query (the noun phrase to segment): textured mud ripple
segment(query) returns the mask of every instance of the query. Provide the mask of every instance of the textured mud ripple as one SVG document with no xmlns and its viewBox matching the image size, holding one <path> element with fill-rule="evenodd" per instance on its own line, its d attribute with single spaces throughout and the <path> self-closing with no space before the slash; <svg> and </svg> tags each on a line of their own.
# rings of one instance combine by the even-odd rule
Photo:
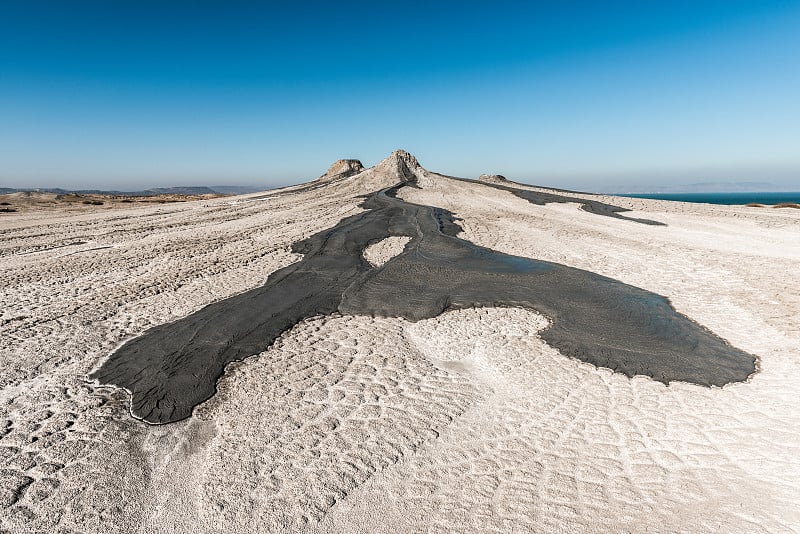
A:
<svg viewBox="0 0 800 534">
<path fill-rule="evenodd" d="M 102 383 L 125 387 L 132 396 L 131 412 L 136 417 L 152 423 L 168 423 L 188 418 L 195 406 L 211 397 L 227 364 L 264 351 L 282 333 L 305 318 L 335 313 L 400 317 L 415 321 L 436 316 L 449 309 L 508 306 L 534 309 L 550 317 L 551 325 L 541 337 L 563 354 L 631 376 L 646 375 L 661 382 L 679 381 L 718 386 L 745 379 L 755 371 L 755 357 L 727 344 L 724 340 L 674 310 L 666 298 L 594 273 L 562 265 L 499 253 L 456 237 L 460 229 L 450 211 L 408 203 L 394 197 L 403 184 L 370 195 L 362 205 L 367 211 L 344 219 L 335 226 L 294 244 L 294 251 L 304 254 L 303 260 L 273 273 L 264 285 L 206 307 L 178 321 L 156 327 L 120 347 L 91 377 Z M 391 236 L 407 236 L 412 239 L 403 252 L 377 269 L 363 258 L 365 247 Z"/>
</svg>

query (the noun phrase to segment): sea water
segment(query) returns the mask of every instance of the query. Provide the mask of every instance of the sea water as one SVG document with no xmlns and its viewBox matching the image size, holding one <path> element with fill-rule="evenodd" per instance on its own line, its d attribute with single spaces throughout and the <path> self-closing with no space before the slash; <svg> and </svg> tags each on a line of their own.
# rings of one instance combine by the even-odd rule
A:
<svg viewBox="0 0 800 534">
<path fill-rule="evenodd" d="M 755 203 L 769 205 L 784 203 L 800 203 L 800 192 L 715 192 L 713 193 L 653 193 L 631 194 L 618 194 L 617 196 L 686 202 L 731 205 L 741 205 Z"/>
</svg>

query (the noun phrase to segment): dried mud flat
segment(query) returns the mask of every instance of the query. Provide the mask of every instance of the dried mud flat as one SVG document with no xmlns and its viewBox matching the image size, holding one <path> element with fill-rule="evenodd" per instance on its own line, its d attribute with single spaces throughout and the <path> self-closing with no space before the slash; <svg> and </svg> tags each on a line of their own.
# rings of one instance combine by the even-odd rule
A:
<svg viewBox="0 0 800 534">
<path fill-rule="evenodd" d="M 0 217 L 0 289 L 4 301 L 0 322 L 0 529 L 12 532 L 340 532 L 679 531 L 780 532 L 800 529 L 800 412 L 796 400 L 800 384 L 800 239 L 800 215 L 794 210 L 766 210 L 605 197 L 591 199 L 632 210 L 625 217 L 660 222 L 663 226 L 598 215 L 567 201 L 538 206 L 508 191 L 454 180 L 419 169 L 418 188 L 404 187 L 397 195 L 405 201 L 446 209 L 459 218 L 463 240 L 507 254 L 534 258 L 589 271 L 668 297 L 675 309 L 740 349 L 758 357 L 758 372 L 745 381 L 712 388 L 678 382 L 667 386 L 644 376 L 629 377 L 564 356 L 541 339 L 549 319 L 521 308 L 463 309 L 422 320 L 332 314 L 303 320 L 260 355 L 229 365 L 212 398 L 196 408 L 190 419 L 156 427 L 132 419 L 126 392 L 86 381 L 119 345 L 153 327 L 183 318 L 211 303 L 261 286 L 270 274 L 302 259 L 291 246 L 362 211 L 363 196 L 396 183 L 405 170 L 397 153 L 373 168 L 270 193 L 176 204 L 86 208 L 79 213 L 10 212 Z M 409 241 L 395 237 L 367 248 L 365 260 L 378 267 L 402 252 Z M 503 184 L 549 195 L 554 191 Z"/>
<path fill-rule="evenodd" d="M 31 212 L 40 214 L 44 211 L 73 212 L 82 212 L 95 211 L 101 206 L 105 209 L 119 209 L 133 206 L 139 204 L 162 204 L 214 199 L 227 196 L 220 194 L 173 194 L 133 195 L 100 194 L 90 193 L 67 193 L 61 194 L 42 192 L 26 192 L 5 193 L 0 196 L 0 214 L 20 212 Z"/>
</svg>

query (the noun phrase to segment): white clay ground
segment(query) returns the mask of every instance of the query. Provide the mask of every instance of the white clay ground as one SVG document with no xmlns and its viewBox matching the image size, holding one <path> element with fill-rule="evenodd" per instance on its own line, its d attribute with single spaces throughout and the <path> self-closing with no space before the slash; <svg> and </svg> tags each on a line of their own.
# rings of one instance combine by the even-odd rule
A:
<svg viewBox="0 0 800 534">
<path fill-rule="evenodd" d="M 637 199 L 600 198 L 636 210 L 629 215 L 666 222 L 666 228 L 595 216 L 570 203 L 535 206 L 506 192 L 423 173 L 422 189 L 403 188 L 399 195 L 406 200 L 446 208 L 460 217 L 465 239 L 502 251 L 586 269 L 668 296 L 676 308 L 740 348 L 759 356 L 760 370 L 748 382 L 711 389 L 677 382 L 668 387 L 644 377 L 630 378 L 562 356 L 537 337 L 548 319 L 524 309 L 466 309 L 414 324 L 401 319 L 339 316 L 312 318 L 296 326 L 264 353 L 229 367 L 214 398 L 197 408 L 191 420 L 151 427 L 129 417 L 126 393 L 86 383 L 86 377 L 121 341 L 215 301 L 263 283 L 269 273 L 298 259 L 290 244 L 360 211 L 358 196 L 395 182 L 391 160 L 361 174 L 314 190 L 108 210 L 2 214 L 0 226 L 0 530 L 12 532 L 566 532 L 800 532 L 800 268 L 800 210 L 696 205 Z M 402 238 L 368 248 L 364 257 L 377 266 L 404 249 Z"/>
</svg>

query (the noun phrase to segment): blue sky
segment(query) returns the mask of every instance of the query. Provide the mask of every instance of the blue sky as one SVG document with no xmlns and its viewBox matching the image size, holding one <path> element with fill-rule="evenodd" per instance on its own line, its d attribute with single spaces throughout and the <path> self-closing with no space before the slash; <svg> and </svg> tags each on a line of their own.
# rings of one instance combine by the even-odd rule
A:
<svg viewBox="0 0 800 534">
<path fill-rule="evenodd" d="M 695 182 L 769 182 L 779 190 L 800 190 L 800 1 L 542 2 L 170 2 L 0 1 L 0 186 L 135 189 L 154 186 L 231 184 L 284 185 L 319 176 L 335 158 L 356 157 L 371 166 L 397 147 L 411 151 L 427 168 L 470 178 L 487 171 L 530 183 L 602 191 L 644 189 Z"/>
</svg>

